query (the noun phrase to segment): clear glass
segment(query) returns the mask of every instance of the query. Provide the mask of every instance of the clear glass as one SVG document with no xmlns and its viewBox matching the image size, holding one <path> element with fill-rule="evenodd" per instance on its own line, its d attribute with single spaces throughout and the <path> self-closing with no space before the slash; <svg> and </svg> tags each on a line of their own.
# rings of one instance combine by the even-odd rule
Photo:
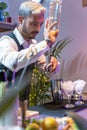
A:
<svg viewBox="0 0 87 130">
<path fill-rule="evenodd" d="M 74 87 L 74 85 L 72 81 L 66 81 L 68 82 L 64 82 L 60 85 L 62 85 L 62 89 L 63 89 L 68 99 L 68 102 L 65 106 L 65 108 L 74 108 L 75 106 L 75 105 L 71 103 L 71 97 L 73 93 Z"/>
<path fill-rule="evenodd" d="M 50 0 L 49 11 L 49 24 L 53 24 L 51 23 L 56 22 L 58 23 L 53 27 L 53 30 L 55 30 L 59 28 L 60 19 L 61 13 L 62 4 L 62 0 Z"/>
<path fill-rule="evenodd" d="M 52 94 L 53 102 L 57 104 L 62 104 L 63 102 L 63 92 L 61 86 L 62 79 L 56 79 L 58 80 L 52 79 L 51 82 L 51 90 Z"/>
<path fill-rule="evenodd" d="M 64 89 L 65 92 L 68 98 L 68 104 L 65 105 L 65 108 L 74 108 L 76 106 L 73 104 L 71 104 L 71 102 L 72 90 L 66 89 Z"/>
<path fill-rule="evenodd" d="M 60 19 L 62 4 L 62 0 L 50 0 L 49 9 L 48 20 L 49 18 L 49 25 L 51 25 L 55 22 L 56 22 L 58 23 L 54 25 L 56 26 L 53 26 L 52 30 L 55 30 L 59 28 Z M 51 53 L 49 49 L 46 59 L 46 63 L 48 64 L 50 60 L 51 56 Z M 49 45 L 51 49 L 52 45 L 52 44 Z M 47 71 L 48 73 L 49 71 L 50 66 Z"/>
<path fill-rule="evenodd" d="M 75 105 L 80 105 L 84 104 L 83 100 L 82 99 L 82 92 L 86 84 L 86 81 L 80 79 L 76 81 L 74 81 L 74 86 L 75 90 L 78 95 L 78 101 L 75 102 Z"/>
<path fill-rule="evenodd" d="M 82 87 L 78 87 L 76 90 L 76 91 L 78 95 L 78 101 L 75 102 L 75 105 L 80 105 L 84 104 L 84 101 L 82 101 L 82 91 L 84 87 L 83 85 Z"/>
</svg>

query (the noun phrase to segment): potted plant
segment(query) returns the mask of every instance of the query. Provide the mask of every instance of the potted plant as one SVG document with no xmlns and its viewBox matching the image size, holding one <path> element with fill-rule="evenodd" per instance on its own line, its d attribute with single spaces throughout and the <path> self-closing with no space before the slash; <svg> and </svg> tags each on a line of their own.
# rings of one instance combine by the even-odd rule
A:
<svg viewBox="0 0 87 130">
<path fill-rule="evenodd" d="M 6 5 L 8 4 L 4 2 L 0 2 L 0 10 L 5 10 L 8 6 Z"/>
<path fill-rule="evenodd" d="M 7 9 L 8 6 L 7 3 L 3 2 L 0 2 L 0 21 L 3 21 L 3 12 L 6 8 Z"/>
</svg>

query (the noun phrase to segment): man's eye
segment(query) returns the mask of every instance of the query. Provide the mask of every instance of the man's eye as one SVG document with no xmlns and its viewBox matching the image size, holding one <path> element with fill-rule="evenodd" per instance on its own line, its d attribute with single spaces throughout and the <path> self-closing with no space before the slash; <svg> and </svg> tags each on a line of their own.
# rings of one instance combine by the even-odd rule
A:
<svg viewBox="0 0 87 130">
<path fill-rule="evenodd" d="M 35 26 L 36 26 L 40 25 L 37 23 L 32 24 Z"/>
<path fill-rule="evenodd" d="M 40 26 L 40 27 L 44 24 L 42 23 L 33 23 L 33 26 Z"/>
<path fill-rule="evenodd" d="M 44 24 L 42 23 L 39 25 L 42 26 Z"/>
</svg>

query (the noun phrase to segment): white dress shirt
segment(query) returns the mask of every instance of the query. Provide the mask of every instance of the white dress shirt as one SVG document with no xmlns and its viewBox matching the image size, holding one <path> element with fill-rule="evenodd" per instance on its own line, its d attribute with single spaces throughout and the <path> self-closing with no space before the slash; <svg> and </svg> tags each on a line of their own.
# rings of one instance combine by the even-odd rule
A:
<svg viewBox="0 0 87 130">
<path fill-rule="evenodd" d="M 14 33 L 18 40 L 21 46 L 22 45 L 23 45 L 25 49 L 24 49 L 20 51 L 18 51 L 18 47 L 14 40 L 10 37 L 6 35 L 2 36 L 0 39 L 0 63 L 2 64 L 11 70 L 14 71 L 14 64 L 18 65 L 17 66 L 15 70 L 17 71 L 24 67 L 25 66 L 27 61 L 29 61 L 28 64 L 28 65 L 34 62 L 36 62 L 37 58 L 47 51 L 49 48 L 46 42 L 46 41 L 39 42 L 37 45 L 37 42 L 34 40 L 29 41 L 32 43 L 29 44 L 29 48 L 28 45 L 28 44 L 21 35 L 17 29 L 17 27 L 14 31 Z M 27 45 L 28 48 L 26 48 Z"/>
</svg>

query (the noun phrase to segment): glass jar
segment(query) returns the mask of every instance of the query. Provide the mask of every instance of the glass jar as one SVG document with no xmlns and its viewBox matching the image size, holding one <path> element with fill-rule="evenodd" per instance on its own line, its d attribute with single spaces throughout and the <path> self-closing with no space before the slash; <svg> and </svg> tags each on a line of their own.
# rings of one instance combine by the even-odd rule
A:
<svg viewBox="0 0 87 130">
<path fill-rule="evenodd" d="M 54 30 L 59 28 L 60 18 L 62 5 L 62 0 L 50 0 L 49 11 L 49 17 L 48 15 L 49 19 L 49 24 L 53 24 L 51 23 L 56 22 L 58 23 L 53 27 L 53 31 Z"/>
<path fill-rule="evenodd" d="M 52 79 L 51 82 L 51 89 L 53 101 L 54 103 L 59 104 L 59 105 L 63 103 L 63 91 L 61 87 L 61 83 L 63 82 L 63 79 L 58 79 L 56 80 Z"/>
</svg>

